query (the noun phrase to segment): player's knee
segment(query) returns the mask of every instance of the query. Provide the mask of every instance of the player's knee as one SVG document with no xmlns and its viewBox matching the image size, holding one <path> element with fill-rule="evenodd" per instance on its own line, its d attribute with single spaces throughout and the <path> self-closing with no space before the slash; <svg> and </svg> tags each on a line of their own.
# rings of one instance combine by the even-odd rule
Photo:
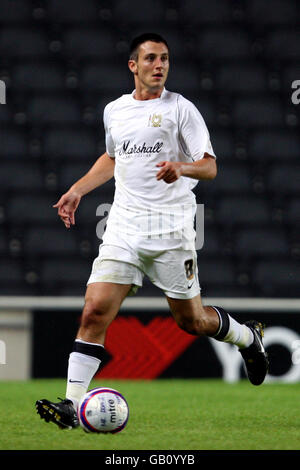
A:
<svg viewBox="0 0 300 470">
<path fill-rule="evenodd" d="M 93 327 L 97 324 L 98 328 L 101 324 L 105 328 L 107 321 L 108 307 L 105 301 L 97 300 L 99 301 L 91 300 L 86 300 L 84 308 L 82 313 L 81 322 L 81 326 L 87 328 Z"/>
</svg>

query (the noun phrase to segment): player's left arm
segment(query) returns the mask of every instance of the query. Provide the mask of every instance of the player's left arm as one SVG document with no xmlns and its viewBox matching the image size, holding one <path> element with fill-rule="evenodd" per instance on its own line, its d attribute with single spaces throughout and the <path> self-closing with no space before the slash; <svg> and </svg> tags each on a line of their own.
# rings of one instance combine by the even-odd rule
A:
<svg viewBox="0 0 300 470">
<path fill-rule="evenodd" d="M 156 176 L 157 180 L 162 180 L 169 184 L 174 182 L 182 176 L 184 176 L 199 180 L 211 180 L 215 178 L 217 174 L 217 166 L 215 157 L 207 153 L 205 153 L 202 159 L 192 162 L 177 162 L 165 161 L 159 162 L 156 166 L 160 168 Z"/>
</svg>

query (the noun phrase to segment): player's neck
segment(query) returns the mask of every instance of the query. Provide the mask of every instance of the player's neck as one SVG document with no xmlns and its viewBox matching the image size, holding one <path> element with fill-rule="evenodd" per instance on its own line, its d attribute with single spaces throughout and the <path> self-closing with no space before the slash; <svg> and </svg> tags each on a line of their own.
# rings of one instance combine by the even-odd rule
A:
<svg viewBox="0 0 300 470">
<path fill-rule="evenodd" d="M 137 85 L 136 88 L 135 92 L 133 96 L 136 100 L 150 100 L 160 98 L 161 95 L 163 91 L 163 88 L 155 89 L 150 89 L 141 87 Z"/>
</svg>

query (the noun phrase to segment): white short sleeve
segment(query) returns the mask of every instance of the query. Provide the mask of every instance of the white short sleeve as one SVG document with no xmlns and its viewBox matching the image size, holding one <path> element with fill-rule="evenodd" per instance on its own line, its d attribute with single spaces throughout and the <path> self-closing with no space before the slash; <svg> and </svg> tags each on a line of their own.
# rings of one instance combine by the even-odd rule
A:
<svg viewBox="0 0 300 470">
<path fill-rule="evenodd" d="M 194 104 L 180 95 L 179 96 L 178 100 L 179 114 L 179 137 L 180 143 L 185 154 L 193 160 L 201 160 L 206 152 L 216 158 L 210 139 L 210 136 L 204 120 L 202 116 Z"/>
<path fill-rule="evenodd" d="M 109 112 L 111 103 L 110 103 L 104 108 L 103 118 L 105 133 L 106 151 L 110 157 L 115 158 L 115 148 L 112 136 L 110 131 L 109 116 Z"/>
</svg>

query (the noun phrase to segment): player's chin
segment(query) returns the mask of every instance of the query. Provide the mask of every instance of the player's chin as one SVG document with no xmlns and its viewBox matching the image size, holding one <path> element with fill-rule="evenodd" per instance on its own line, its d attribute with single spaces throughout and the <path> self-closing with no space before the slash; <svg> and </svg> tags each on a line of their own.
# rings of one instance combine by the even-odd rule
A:
<svg viewBox="0 0 300 470">
<path fill-rule="evenodd" d="M 155 89 L 159 89 L 164 87 L 165 83 L 166 80 L 162 77 L 158 79 L 153 79 L 151 83 L 151 88 Z"/>
</svg>

